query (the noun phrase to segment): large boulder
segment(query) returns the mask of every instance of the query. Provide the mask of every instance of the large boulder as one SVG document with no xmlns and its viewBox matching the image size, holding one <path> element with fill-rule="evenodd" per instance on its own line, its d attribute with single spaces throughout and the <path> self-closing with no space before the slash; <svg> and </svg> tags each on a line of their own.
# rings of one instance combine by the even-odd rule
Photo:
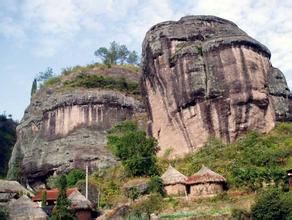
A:
<svg viewBox="0 0 292 220">
<path fill-rule="evenodd" d="M 249 130 L 256 130 L 262 132 L 269 132 L 275 125 L 276 121 L 282 121 L 291 120 L 291 96 L 284 75 L 270 64 L 270 52 L 267 47 L 250 37 L 233 22 L 213 16 L 186 16 L 177 21 L 171 21 L 163 22 L 153 26 L 147 33 L 143 43 L 143 53 L 142 78 L 143 92 L 150 120 L 150 132 L 158 141 L 160 148 L 159 155 L 170 151 L 174 155 L 183 155 L 191 151 L 195 151 L 205 143 L 210 136 L 214 136 L 220 138 L 226 142 L 232 142 L 239 136 Z"/>
</svg>

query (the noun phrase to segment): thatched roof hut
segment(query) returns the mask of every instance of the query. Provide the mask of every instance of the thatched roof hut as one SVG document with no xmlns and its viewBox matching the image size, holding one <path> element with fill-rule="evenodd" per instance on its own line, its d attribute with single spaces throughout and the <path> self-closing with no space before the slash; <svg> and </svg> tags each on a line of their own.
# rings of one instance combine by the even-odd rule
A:
<svg viewBox="0 0 292 220">
<path fill-rule="evenodd" d="M 93 206 L 91 202 L 87 199 L 78 191 L 74 191 L 73 194 L 72 192 L 68 198 L 71 202 L 71 208 L 75 211 L 77 219 L 84 220 L 90 220 L 92 219 L 92 215 L 91 211 L 93 210 Z"/>
<path fill-rule="evenodd" d="M 212 196 L 217 194 L 223 191 L 226 180 L 224 177 L 217 173 L 204 166 L 202 166 L 202 168 L 196 173 L 192 176 L 190 177 L 186 180 L 187 188 L 188 193 L 193 196 Z"/>
<path fill-rule="evenodd" d="M 16 200 L 12 200 L 9 204 L 8 209 L 9 207 L 9 217 L 10 219 L 19 220 L 47 220 L 48 218 L 46 214 L 37 204 L 33 202 L 26 196 L 22 196 L 22 197 Z"/>
<path fill-rule="evenodd" d="M 165 190 L 168 195 L 185 195 L 185 182 L 187 179 L 187 177 L 178 171 L 170 165 L 163 175 L 161 177 L 162 180 L 164 185 Z"/>
</svg>

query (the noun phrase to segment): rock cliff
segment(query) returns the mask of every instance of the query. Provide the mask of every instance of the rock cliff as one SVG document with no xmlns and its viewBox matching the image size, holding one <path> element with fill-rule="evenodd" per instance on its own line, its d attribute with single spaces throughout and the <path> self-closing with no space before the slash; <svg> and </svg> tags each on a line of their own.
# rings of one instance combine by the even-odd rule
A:
<svg viewBox="0 0 292 220">
<path fill-rule="evenodd" d="M 275 125 L 276 121 L 287 121 L 292 119 L 291 108 L 291 95 L 284 76 L 281 71 L 272 66 L 270 60 L 271 53 L 264 45 L 250 37 L 233 22 L 212 16 L 186 16 L 177 21 L 169 21 L 160 23 L 152 27 L 147 33 L 143 43 L 143 53 L 142 80 L 143 94 L 149 115 L 152 135 L 158 139 L 161 154 L 170 149 L 173 155 L 181 155 L 196 150 L 204 144 L 210 136 L 214 136 L 222 139 L 226 142 L 232 142 L 240 135 L 249 130 L 257 130 L 261 132 L 269 132 Z"/>
<path fill-rule="evenodd" d="M 115 159 L 105 147 L 106 143 L 106 131 L 118 122 L 143 115 L 144 109 L 143 105 L 137 97 L 114 89 L 92 88 L 84 88 L 80 87 L 66 88 L 67 82 L 72 82 L 76 83 L 76 79 L 81 76 L 96 75 L 94 72 L 90 73 L 81 73 L 76 76 L 63 77 L 64 79 L 55 86 L 44 87 L 32 97 L 31 103 L 26 110 L 23 118 L 20 124 L 17 128 L 17 142 L 14 148 L 10 162 L 9 177 L 14 178 L 18 171 L 32 184 L 44 182 L 46 178 L 55 172 L 60 173 L 72 169 L 73 167 L 84 168 L 85 163 L 88 162 L 92 168 L 111 166 L 116 163 Z M 126 70 L 126 73 L 118 73 L 118 76 L 130 74 Z M 138 74 L 132 79 L 138 83 Z M 107 71 L 119 71 L 119 68 L 115 70 L 112 68 Z M 116 78 L 109 78 L 113 81 Z M 91 78 L 89 83 L 93 83 Z"/>
</svg>

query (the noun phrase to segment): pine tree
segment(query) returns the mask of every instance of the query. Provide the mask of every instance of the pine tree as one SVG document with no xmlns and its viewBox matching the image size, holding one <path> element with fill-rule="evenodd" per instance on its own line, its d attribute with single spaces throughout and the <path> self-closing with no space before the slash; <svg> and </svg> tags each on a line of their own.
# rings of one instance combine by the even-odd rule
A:
<svg viewBox="0 0 292 220">
<path fill-rule="evenodd" d="M 32 87 L 31 90 L 31 96 L 33 96 L 33 95 L 37 90 L 37 80 L 36 77 L 33 81 Z"/>
<path fill-rule="evenodd" d="M 66 193 L 67 183 L 66 176 L 64 175 L 62 175 L 59 180 L 59 194 L 57 200 L 56 205 L 53 211 L 52 218 L 50 219 L 55 220 L 70 220 L 75 218 L 69 208 L 71 204 L 67 197 Z"/>
</svg>

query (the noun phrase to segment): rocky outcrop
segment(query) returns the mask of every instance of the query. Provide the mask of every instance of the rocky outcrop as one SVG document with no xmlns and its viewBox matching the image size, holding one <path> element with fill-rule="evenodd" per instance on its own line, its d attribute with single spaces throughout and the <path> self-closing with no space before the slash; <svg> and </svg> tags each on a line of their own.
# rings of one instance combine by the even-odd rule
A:
<svg viewBox="0 0 292 220">
<path fill-rule="evenodd" d="M 282 73 L 270 64 L 270 51 L 263 45 L 249 36 L 230 21 L 211 16 L 186 16 L 177 21 L 169 21 L 157 24 L 148 31 L 143 43 L 143 74 L 142 79 L 143 93 L 150 119 L 150 132 L 158 141 L 160 148 L 160 155 L 171 149 L 172 155 L 181 155 L 196 150 L 204 144 L 210 136 L 218 137 L 227 142 L 232 142 L 240 135 L 249 130 L 257 130 L 261 132 L 269 132 L 275 125 L 276 121 L 291 120 L 291 95 L 284 77 Z"/>
<path fill-rule="evenodd" d="M 45 88 L 40 91 L 33 97 L 30 105 L 26 110 L 23 118 L 20 124 L 17 128 L 17 142 L 14 148 L 10 162 L 10 167 L 8 176 L 13 178 L 20 165 L 22 174 L 31 183 L 44 182 L 46 178 L 54 173 L 66 172 L 74 167 L 80 168 L 84 168 L 85 163 L 89 162 L 91 169 L 110 166 L 116 163 L 116 161 L 109 151 L 105 148 L 106 142 L 106 132 L 118 122 L 134 118 L 144 114 L 144 108 L 141 102 L 136 98 L 118 91 L 95 88 L 91 89 L 77 88 L 63 91 L 59 89 Z"/>
</svg>

